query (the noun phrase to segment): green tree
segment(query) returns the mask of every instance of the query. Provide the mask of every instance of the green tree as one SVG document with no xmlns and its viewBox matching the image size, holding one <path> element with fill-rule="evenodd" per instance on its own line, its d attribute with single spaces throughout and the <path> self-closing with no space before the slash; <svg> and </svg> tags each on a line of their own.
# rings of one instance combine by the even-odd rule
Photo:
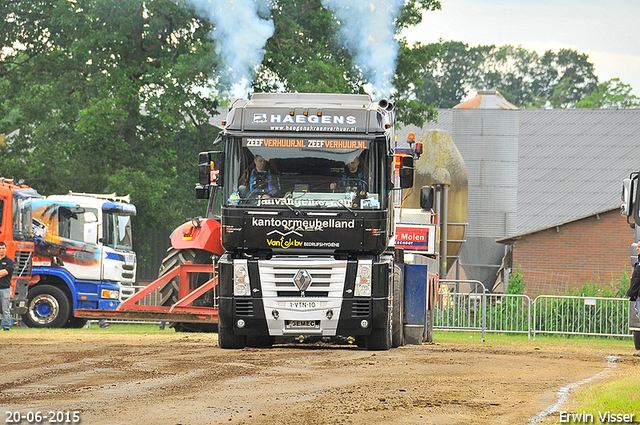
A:
<svg viewBox="0 0 640 425">
<path fill-rule="evenodd" d="M 352 56 L 346 48 L 339 43 L 337 23 L 332 13 L 322 6 L 321 0 L 296 1 L 292 0 L 278 0 L 270 12 L 275 28 L 274 34 L 268 41 L 265 47 L 266 54 L 253 82 L 253 89 L 257 92 L 271 92 L 275 91 L 296 92 L 362 93 L 363 79 L 352 66 Z"/>
<path fill-rule="evenodd" d="M 420 95 L 430 83 L 422 78 L 432 67 L 432 59 L 437 53 L 437 49 L 432 45 L 422 45 L 418 42 L 411 48 L 403 38 L 400 43 L 396 72 L 393 85 L 396 90 L 394 96 L 396 101 L 397 117 L 400 122 L 422 126 L 426 120 L 432 121 L 436 119 L 437 113 L 434 106 L 438 103 L 432 99 L 420 97 Z"/>
<path fill-rule="evenodd" d="M 462 99 L 468 95 L 471 88 L 470 84 L 478 75 L 480 63 L 484 60 L 484 56 L 480 48 L 470 48 L 466 43 L 450 41 L 452 42 L 435 43 L 428 46 L 435 55 L 432 65 L 424 71 L 421 78 L 424 83 L 417 91 L 417 97 L 425 103 L 434 105 L 440 108 L 451 108 L 461 102 Z"/>
<path fill-rule="evenodd" d="M 163 226 L 173 227 L 206 207 L 195 203 L 193 186 L 198 151 L 209 148 L 216 134 L 208 123 L 216 111 L 216 103 L 196 90 L 208 88 L 217 60 L 209 34 L 212 28 L 206 20 L 199 19 L 186 3 L 179 4 L 169 0 L 31 0 L 5 2 L 1 10 L 0 27 L 3 54 L 0 60 L 0 95 L 3 119 L 0 123 L 0 133 L 7 134 L 17 129 L 0 149 L 2 173 L 29 184 L 44 194 L 65 193 L 69 191 L 129 194 L 139 210 L 136 228 L 137 237 L 142 229 Z M 136 249 L 144 248 L 142 238 L 136 237 Z"/>
<path fill-rule="evenodd" d="M 640 99 L 631 93 L 632 89 L 629 85 L 623 84 L 619 78 L 615 78 L 599 84 L 597 88 L 593 92 L 576 103 L 575 108 L 636 108 L 640 107 Z"/>
<path fill-rule="evenodd" d="M 433 103 L 442 108 L 449 108 L 461 102 L 468 94 L 480 89 L 496 89 L 509 101 L 519 107 L 539 107 L 548 105 L 557 108 L 573 107 L 576 103 L 593 91 L 597 84 L 593 64 L 588 61 L 588 56 L 569 49 L 562 49 L 557 53 L 548 50 L 541 56 L 520 46 L 516 47 L 508 45 L 500 47 L 492 45 L 471 47 L 463 42 L 438 42 L 432 47 L 439 52 L 434 61 L 434 65 L 423 77 L 424 85 L 418 93 L 419 98 L 428 103 Z"/>
<path fill-rule="evenodd" d="M 134 238 L 137 252 L 144 251 L 143 230 L 164 227 L 173 228 L 187 218 L 204 212 L 205 204 L 194 199 L 193 190 L 198 152 L 209 149 L 218 131 L 208 123 L 217 112 L 218 101 L 204 92 L 224 96 L 222 61 L 216 54 L 216 42 L 210 37 L 215 27 L 186 0 L 6 0 L 0 6 L 0 134 L 11 134 L 0 146 L 0 165 L 3 175 L 27 183 L 46 195 L 69 191 L 128 194 L 138 208 Z M 265 46 L 266 53 L 253 84 L 255 91 L 301 91 L 364 93 L 367 82 L 355 63 L 353 55 L 337 36 L 339 22 L 320 0 L 272 0 L 270 12 L 276 30 Z M 415 91 L 422 83 L 418 77 L 427 68 L 434 49 L 418 45 L 411 47 L 400 39 L 400 57 L 395 78 L 399 120 L 421 124 L 434 109 L 416 98 Z M 396 33 L 421 21 L 423 12 L 440 8 L 437 0 L 408 0 L 395 22 Z"/>
<path fill-rule="evenodd" d="M 573 107 L 579 101 L 594 90 L 597 86 L 598 80 L 594 73 L 594 65 L 588 61 L 588 55 L 579 53 L 573 50 L 567 49 L 561 49 L 558 54 L 548 51 L 542 56 L 543 73 L 539 81 L 547 84 L 548 90 L 543 91 L 552 107 Z"/>
<path fill-rule="evenodd" d="M 257 92 L 286 91 L 291 92 L 365 93 L 366 80 L 354 61 L 354 52 L 350 51 L 339 39 L 339 22 L 331 11 L 324 7 L 321 0 L 276 0 L 270 14 L 275 27 L 275 33 L 268 41 L 265 47 L 266 53 L 253 82 L 253 89 Z M 411 48 L 405 40 L 400 40 L 400 50 L 394 83 L 396 92 L 393 96 L 398 104 L 397 119 L 402 122 L 421 125 L 429 113 L 433 115 L 433 109 L 415 96 L 415 91 L 422 83 L 416 70 L 428 65 L 431 59 L 432 49 L 418 45 Z M 440 9 L 440 2 L 433 0 L 412 0 L 406 2 L 399 16 L 395 22 L 396 33 L 407 27 L 421 22 L 423 12 Z"/>
</svg>

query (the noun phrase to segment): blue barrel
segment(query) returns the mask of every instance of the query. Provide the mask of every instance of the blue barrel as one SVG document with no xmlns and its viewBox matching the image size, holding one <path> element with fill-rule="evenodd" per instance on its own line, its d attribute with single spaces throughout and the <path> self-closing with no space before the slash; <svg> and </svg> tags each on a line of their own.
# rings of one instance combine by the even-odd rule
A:
<svg viewBox="0 0 640 425">
<path fill-rule="evenodd" d="M 411 325 L 419 325 L 424 326 L 426 322 L 426 295 L 427 273 L 427 265 L 423 264 L 404 264 L 404 311 L 406 324 Z"/>
</svg>

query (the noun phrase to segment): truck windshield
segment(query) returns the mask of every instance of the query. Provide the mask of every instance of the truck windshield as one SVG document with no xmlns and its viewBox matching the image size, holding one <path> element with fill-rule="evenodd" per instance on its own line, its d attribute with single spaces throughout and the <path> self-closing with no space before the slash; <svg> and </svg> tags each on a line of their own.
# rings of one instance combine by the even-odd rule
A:
<svg viewBox="0 0 640 425">
<path fill-rule="evenodd" d="M 228 154 L 224 202 L 227 207 L 257 206 L 261 207 L 328 208 L 381 209 L 381 165 L 384 161 L 377 152 L 375 142 L 367 139 L 349 138 L 324 139 L 320 138 L 245 138 L 239 139 L 228 138 L 225 150 Z"/>
<path fill-rule="evenodd" d="M 115 249 L 130 251 L 132 250 L 132 240 L 131 219 L 131 215 L 125 215 L 109 212 L 105 214 L 104 237 L 105 245 Z"/>
</svg>

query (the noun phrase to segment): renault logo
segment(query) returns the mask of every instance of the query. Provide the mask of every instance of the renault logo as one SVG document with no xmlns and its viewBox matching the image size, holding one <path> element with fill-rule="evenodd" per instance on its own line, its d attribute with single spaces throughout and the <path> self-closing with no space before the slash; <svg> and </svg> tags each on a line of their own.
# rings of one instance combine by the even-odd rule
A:
<svg viewBox="0 0 640 425">
<path fill-rule="evenodd" d="M 293 280 L 296 285 L 300 291 L 304 291 L 308 288 L 312 281 L 311 277 L 307 270 L 301 269 L 296 274 Z"/>
</svg>

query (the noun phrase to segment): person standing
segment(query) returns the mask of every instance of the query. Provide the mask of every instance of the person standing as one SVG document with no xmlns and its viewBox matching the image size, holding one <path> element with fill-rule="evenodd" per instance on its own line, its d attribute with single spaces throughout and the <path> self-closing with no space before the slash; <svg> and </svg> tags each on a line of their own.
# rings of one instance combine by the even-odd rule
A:
<svg viewBox="0 0 640 425">
<path fill-rule="evenodd" d="M 12 321 L 10 309 L 11 287 L 11 279 L 14 267 L 14 261 L 6 255 L 7 249 L 5 242 L 0 241 L 0 294 L 2 313 L 1 327 L 5 331 L 9 331 Z"/>
</svg>

